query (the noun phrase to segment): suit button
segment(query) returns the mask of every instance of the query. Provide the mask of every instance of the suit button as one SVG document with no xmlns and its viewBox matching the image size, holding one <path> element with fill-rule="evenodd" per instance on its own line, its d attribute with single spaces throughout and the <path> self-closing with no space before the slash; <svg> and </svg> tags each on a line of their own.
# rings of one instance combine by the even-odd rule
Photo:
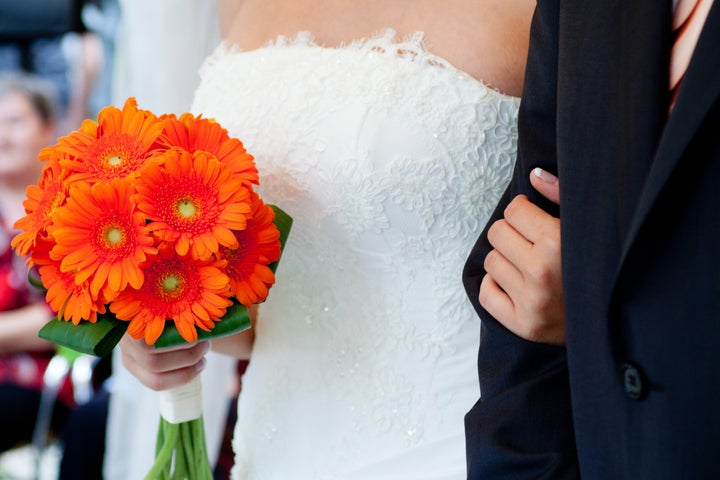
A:
<svg viewBox="0 0 720 480">
<path fill-rule="evenodd" d="M 624 390 L 627 396 L 632 399 L 637 400 L 642 399 L 646 393 L 646 381 L 642 372 L 637 365 L 631 363 L 627 363 L 622 366 Z"/>
</svg>

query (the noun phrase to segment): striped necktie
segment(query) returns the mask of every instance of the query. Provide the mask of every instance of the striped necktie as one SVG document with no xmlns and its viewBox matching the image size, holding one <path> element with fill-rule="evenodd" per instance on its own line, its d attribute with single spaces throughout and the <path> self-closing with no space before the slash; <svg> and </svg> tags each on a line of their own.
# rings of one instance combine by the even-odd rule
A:
<svg viewBox="0 0 720 480">
<path fill-rule="evenodd" d="M 714 0 L 674 0 L 673 21 L 672 25 L 674 40 L 671 52 L 670 73 L 669 87 L 672 95 L 672 104 L 674 104 L 678 91 L 703 26 Z"/>
</svg>

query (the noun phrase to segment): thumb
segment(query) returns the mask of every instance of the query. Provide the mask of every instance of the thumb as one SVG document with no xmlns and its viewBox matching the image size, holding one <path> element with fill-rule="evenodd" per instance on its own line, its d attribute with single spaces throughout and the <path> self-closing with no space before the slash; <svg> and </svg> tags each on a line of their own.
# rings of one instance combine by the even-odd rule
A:
<svg viewBox="0 0 720 480">
<path fill-rule="evenodd" d="M 546 198 L 557 205 L 560 203 L 560 186 L 558 177 L 540 168 L 536 168 L 532 170 L 530 177 L 530 182 L 535 189 Z"/>
</svg>

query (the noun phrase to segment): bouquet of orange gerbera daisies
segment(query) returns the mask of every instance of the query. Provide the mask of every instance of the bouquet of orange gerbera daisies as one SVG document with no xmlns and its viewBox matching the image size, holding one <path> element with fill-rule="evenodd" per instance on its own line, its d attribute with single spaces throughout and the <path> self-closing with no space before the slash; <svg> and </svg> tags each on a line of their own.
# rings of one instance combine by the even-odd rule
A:
<svg viewBox="0 0 720 480">
<path fill-rule="evenodd" d="M 189 114 L 157 116 L 139 108 L 132 97 L 122 108 L 108 107 L 99 112 L 97 123 L 87 119 L 79 129 L 42 151 L 39 158 L 46 163 L 38 184 L 27 187 L 26 215 L 14 225 L 22 231 L 12 241 L 13 248 L 36 267 L 49 304 L 58 316 L 41 330 L 40 336 L 79 351 L 102 356 L 108 354 L 126 331 L 133 337 L 161 347 L 238 332 L 250 326 L 246 307 L 264 301 L 274 281 L 274 270 L 293 220 L 276 207 L 266 205 L 252 188 L 259 183 L 254 158 L 216 122 Z M 157 478 L 172 478 L 211 478 L 204 442 L 198 383 L 161 395 L 161 421 L 156 464 L 148 477 Z"/>
</svg>

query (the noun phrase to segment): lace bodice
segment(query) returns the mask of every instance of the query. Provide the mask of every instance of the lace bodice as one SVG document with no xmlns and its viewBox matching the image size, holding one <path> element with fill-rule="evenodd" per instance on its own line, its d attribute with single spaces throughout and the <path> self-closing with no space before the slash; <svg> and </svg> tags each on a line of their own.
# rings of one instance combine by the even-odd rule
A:
<svg viewBox="0 0 720 480">
<path fill-rule="evenodd" d="M 222 45 L 204 64 L 193 110 L 216 119 L 240 139 L 257 159 L 263 198 L 285 209 L 295 221 L 269 300 L 261 307 L 252 360 L 244 377 L 235 436 L 235 479 L 465 479 L 463 416 L 479 396 L 476 373 L 479 323 L 463 292 L 461 273 L 464 259 L 509 180 L 515 156 L 517 99 L 500 94 L 423 49 L 421 34 L 399 43 L 390 32 L 377 38 L 338 48 L 319 47 L 305 34 L 244 53 Z"/>
</svg>

